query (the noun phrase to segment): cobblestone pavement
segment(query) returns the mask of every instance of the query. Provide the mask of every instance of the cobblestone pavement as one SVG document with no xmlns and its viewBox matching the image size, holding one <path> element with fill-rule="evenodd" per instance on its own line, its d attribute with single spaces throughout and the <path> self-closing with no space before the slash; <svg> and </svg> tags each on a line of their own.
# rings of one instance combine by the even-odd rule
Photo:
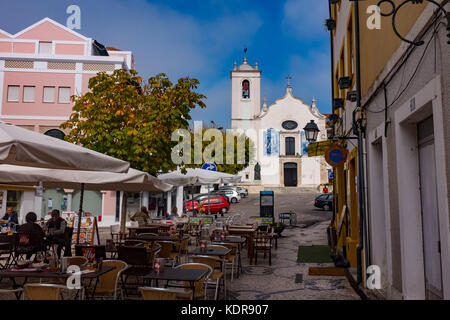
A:
<svg viewBox="0 0 450 320">
<path fill-rule="evenodd" d="M 360 299 L 350 286 L 346 278 L 342 276 L 308 276 L 308 267 L 313 266 L 333 266 L 332 263 L 315 264 L 311 263 L 297 263 L 298 246 L 303 245 L 327 245 L 326 229 L 329 224 L 331 213 L 314 208 L 312 204 L 316 194 L 306 193 L 308 194 L 290 194 L 276 195 L 275 204 L 276 208 L 275 213 L 276 218 L 279 213 L 291 210 L 297 213 L 297 226 L 288 227 L 282 232 L 282 237 L 278 239 L 278 249 L 272 251 L 272 266 L 268 265 L 268 258 L 264 259 L 262 253 L 259 254 L 258 265 L 249 266 L 246 251 L 244 251 L 243 258 L 244 271 L 238 279 L 228 283 L 228 299 L 247 300 L 355 300 Z M 251 194 L 248 199 L 243 199 L 241 203 L 234 205 L 229 214 L 237 212 L 247 218 L 258 214 L 259 206 L 259 197 Z"/>
</svg>

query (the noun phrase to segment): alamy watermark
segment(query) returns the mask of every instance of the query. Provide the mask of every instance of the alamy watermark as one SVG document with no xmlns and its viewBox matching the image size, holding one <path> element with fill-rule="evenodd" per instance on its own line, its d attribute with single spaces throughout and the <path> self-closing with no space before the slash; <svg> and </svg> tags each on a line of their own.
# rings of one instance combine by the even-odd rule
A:
<svg viewBox="0 0 450 320">
<path fill-rule="evenodd" d="M 67 7 L 66 12 L 66 13 L 70 15 L 67 19 L 66 22 L 66 26 L 70 29 L 76 29 L 80 30 L 81 28 L 81 10 L 79 6 L 77 5 L 71 5 Z"/>
<path fill-rule="evenodd" d="M 366 283 L 366 287 L 371 290 L 377 289 L 381 289 L 381 270 L 379 266 L 377 265 L 371 265 L 367 267 L 366 274 L 370 276 L 367 277 Z"/>
<path fill-rule="evenodd" d="M 68 289 L 78 290 L 81 289 L 81 274 L 80 267 L 76 265 L 70 265 L 67 269 L 67 273 L 71 273 L 66 282 L 66 285 Z"/>
</svg>

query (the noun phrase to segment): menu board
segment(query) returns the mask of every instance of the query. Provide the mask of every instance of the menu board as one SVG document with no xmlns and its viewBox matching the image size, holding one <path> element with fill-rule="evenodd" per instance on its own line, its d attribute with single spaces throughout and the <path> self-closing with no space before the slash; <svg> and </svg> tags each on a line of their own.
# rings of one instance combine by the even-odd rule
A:
<svg viewBox="0 0 450 320">
<path fill-rule="evenodd" d="M 200 221 L 203 224 L 212 224 L 213 222 L 213 218 L 211 217 L 190 217 L 189 219 L 189 223 L 194 224 L 200 224 Z"/>
<path fill-rule="evenodd" d="M 97 221 L 97 217 L 81 217 L 80 235 L 79 244 L 82 245 L 100 245 L 99 237 Z M 72 245 L 75 245 L 77 242 L 78 218 L 77 214 L 74 219 L 73 228 Z"/>
<path fill-rule="evenodd" d="M 254 216 L 250 217 L 250 219 L 259 220 L 259 223 L 264 224 L 269 224 L 269 225 L 273 224 L 273 218 L 271 217 L 263 217 Z"/>
<path fill-rule="evenodd" d="M 65 219 L 67 224 L 68 229 L 69 228 L 73 228 L 74 226 L 75 220 L 77 217 L 77 213 L 75 212 L 62 212 L 62 213 L 61 217 Z"/>
</svg>

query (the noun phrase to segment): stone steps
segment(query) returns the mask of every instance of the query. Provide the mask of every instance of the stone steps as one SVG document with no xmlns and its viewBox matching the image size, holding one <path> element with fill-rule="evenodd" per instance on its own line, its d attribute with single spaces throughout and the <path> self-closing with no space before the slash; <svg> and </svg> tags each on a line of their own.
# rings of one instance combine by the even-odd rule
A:
<svg viewBox="0 0 450 320">
<path fill-rule="evenodd" d="M 264 191 L 273 191 L 276 193 L 292 194 L 307 193 L 315 193 L 319 192 L 319 191 L 317 187 L 264 187 Z"/>
</svg>

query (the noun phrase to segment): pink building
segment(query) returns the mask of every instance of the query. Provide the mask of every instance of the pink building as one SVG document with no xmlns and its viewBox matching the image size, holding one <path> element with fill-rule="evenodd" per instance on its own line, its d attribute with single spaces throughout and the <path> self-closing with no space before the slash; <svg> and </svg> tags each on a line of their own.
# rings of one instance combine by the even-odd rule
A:
<svg viewBox="0 0 450 320">
<path fill-rule="evenodd" d="M 83 95 L 88 89 L 88 81 L 100 71 L 111 72 L 116 69 L 127 68 L 134 68 L 134 60 L 131 51 L 122 51 L 112 48 L 107 49 L 91 38 L 86 37 L 48 18 L 46 18 L 13 35 L 0 29 L 0 120 L 6 122 L 60 138 L 64 137 L 64 132 L 59 128 L 60 124 L 68 119 L 72 111 L 71 95 Z M 1 191 L 0 212 L 2 216 L 8 206 L 13 206 L 20 214 L 22 220 L 27 211 L 32 210 L 45 214 L 52 209 L 77 210 L 77 191 L 69 190 L 46 190 L 42 199 L 33 200 L 34 192 L 25 189 Z M 116 219 L 116 192 L 91 192 L 87 194 L 86 210 L 100 217 L 102 224 L 113 223 Z"/>
</svg>

